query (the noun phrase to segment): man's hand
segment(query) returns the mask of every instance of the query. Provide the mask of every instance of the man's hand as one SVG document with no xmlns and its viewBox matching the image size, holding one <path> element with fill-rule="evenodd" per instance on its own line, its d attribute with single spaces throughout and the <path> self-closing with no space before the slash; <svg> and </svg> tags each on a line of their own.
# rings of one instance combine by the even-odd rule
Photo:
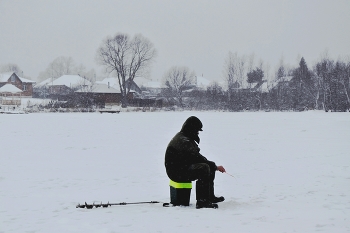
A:
<svg viewBox="0 0 350 233">
<path fill-rule="evenodd" d="M 226 172 L 225 168 L 222 166 L 217 166 L 217 170 L 223 173 Z"/>
</svg>

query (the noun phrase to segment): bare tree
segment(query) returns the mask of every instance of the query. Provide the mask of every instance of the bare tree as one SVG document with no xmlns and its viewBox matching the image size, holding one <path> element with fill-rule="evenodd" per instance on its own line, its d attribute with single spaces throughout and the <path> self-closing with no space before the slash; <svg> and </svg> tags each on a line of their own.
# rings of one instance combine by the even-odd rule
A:
<svg viewBox="0 0 350 233">
<path fill-rule="evenodd" d="M 246 78 L 246 71 L 245 73 L 246 67 L 246 57 L 244 56 L 240 57 L 238 57 L 238 62 L 236 67 L 237 73 L 237 80 L 240 86 L 242 87 L 243 85 L 243 83 Z"/>
<path fill-rule="evenodd" d="M 316 94 L 317 100 L 322 99 L 318 97 L 323 96 L 322 104 L 325 111 L 331 110 L 334 111 L 344 111 L 350 108 L 350 62 L 339 60 L 335 62 L 335 61 L 328 57 L 328 52 L 320 58 L 323 59 L 317 63 L 314 68 L 315 78 L 317 85 L 317 90 Z"/>
<path fill-rule="evenodd" d="M 114 72 L 117 76 L 122 96 L 122 107 L 127 107 L 128 101 L 127 97 L 130 91 L 131 86 L 135 77 L 139 76 L 148 69 L 156 55 L 156 51 L 152 43 L 146 38 L 139 34 L 131 38 L 127 34 L 117 33 L 115 36 L 106 38 L 102 43 L 97 52 L 97 58 L 100 64 L 104 66 L 107 72 Z"/>
<path fill-rule="evenodd" d="M 346 63 L 342 61 L 338 61 L 337 60 L 335 69 L 338 83 L 341 84 L 342 90 L 342 91 L 346 97 L 347 105 L 349 109 L 350 103 L 350 99 L 349 94 L 350 96 L 350 85 L 349 87 L 350 79 L 350 63 Z M 340 90 L 339 92 L 341 92 Z"/>
<path fill-rule="evenodd" d="M 322 91 L 323 100 L 322 101 L 323 108 L 326 112 L 328 109 L 330 104 L 329 104 L 331 97 L 331 88 L 332 72 L 334 68 L 334 61 L 327 57 L 323 57 L 321 61 L 316 64 L 314 69 L 315 71 L 318 82 L 319 90 Z"/>
<path fill-rule="evenodd" d="M 230 108 L 235 109 L 240 109 L 242 106 L 244 98 L 243 99 L 244 94 L 240 88 L 243 88 L 246 82 L 247 56 L 238 56 L 237 52 L 233 53 L 229 52 L 224 64 L 224 73 L 223 71 L 224 78 L 227 88 L 227 97 Z"/>
<path fill-rule="evenodd" d="M 254 69 L 255 59 L 255 54 L 253 53 L 249 56 L 248 61 L 248 72 L 250 72 Z"/>
<path fill-rule="evenodd" d="M 52 80 L 53 81 L 63 75 L 72 74 L 77 74 L 77 67 L 72 57 L 67 57 L 62 56 L 55 58 L 48 66 L 45 71 L 44 71 L 39 74 L 38 81 L 42 81 L 46 79 L 51 78 Z"/>
<path fill-rule="evenodd" d="M 90 69 L 89 71 L 82 72 L 83 77 L 84 77 L 88 80 L 93 84 L 95 84 L 96 80 L 96 71 L 94 69 Z"/>
<path fill-rule="evenodd" d="M 23 72 L 17 64 L 11 63 L 7 63 L 9 64 L 3 65 L 0 67 L 0 73 L 11 72 L 13 72 L 19 75 L 22 75 Z"/>
<path fill-rule="evenodd" d="M 235 53 L 233 53 L 230 51 L 225 61 L 224 68 L 224 77 L 227 84 L 228 92 L 228 101 L 231 101 L 231 97 L 232 93 L 237 86 L 237 82 L 238 84 L 236 77 L 238 72 L 237 65 L 238 61 L 238 57 L 237 52 Z"/>
<path fill-rule="evenodd" d="M 321 61 L 314 65 L 313 70 L 314 74 L 315 92 L 314 96 L 315 104 L 315 109 L 319 109 L 319 105 L 318 103 L 320 99 L 322 92 L 323 94 L 322 104 L 323 110 L 327 110 L 325 105 L 326 101 L 327 90 L 325 82 L 326 78 L 326 74 L 329 67 L 332 66 L 330 61 L 330 57 L 327 49 L 323 53 L 321 53 L 320 58 Z"/>
<path fill-rule="evenodd" d="M 293 67 L 289 64 L 284 62 L 284 58 L 282 54 L 278 66 L 276 69 L 275 78 L 276 80 L 281 78 L 283 77 L 292 76 L 294 71 L 294 67 Z"/>
<path fill-rule="evenodd" d="M 93 84 L 95 84 L 96 80 L 96 71 L 94 69 L 90 69 L 88 72 L 86 68 L 83 64 L 79 64 L 81 65 L 75 66 L 74 70 L 74 74 L 78 74 L 79 75 L 85 79 L 89 81 Z"/>
<path fill-rule="evenodd" d="M 270 83 L 272 80 L 270 71 L 271 67 L 269 63 L 268 62 L 266 63 L 265 64 L 263 68 L 264 74 L 265 74 L 265 78 L 268 84 L 270 84 Z"/>
<path fill-rule="evenodd" d="M 62 57 L 57 57 L 49 66 L 51 70 L 52 77 L 57 78 L 63 75 L 70 74 L 72 74 L 75 67 L 75 63 L 72 57 L 66 57 L 60 56 Z"/>
<path fill-rule="evenodd" d="M 193 86 L 195 79 L 195 73 L 190 71 L 188 67 L 178 67 L 174 66 L 167 71 L 163 77 L 164 82 L 166 86 L 170 92 L 177 100 L 180 106 L 182 107 L 184 106 L 183 101 L 183 93 L 184 91 L 189 89 Z"/>
</svg>

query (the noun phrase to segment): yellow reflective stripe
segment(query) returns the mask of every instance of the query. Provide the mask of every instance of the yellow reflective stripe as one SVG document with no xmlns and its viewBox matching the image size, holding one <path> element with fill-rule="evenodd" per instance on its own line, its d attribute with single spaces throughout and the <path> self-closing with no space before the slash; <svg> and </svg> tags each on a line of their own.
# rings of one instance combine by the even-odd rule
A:
<svg viewBox="0 0 350 233">
<path fill-rule="evenodd" d="M 170 181 L 170 186 L 174 187 L 175 188 L 186 188 L 190 189 L 192 188 L 192 184 L 191 182 L 189 183 L 178 183 L 171 180 Z"/>
</svg>

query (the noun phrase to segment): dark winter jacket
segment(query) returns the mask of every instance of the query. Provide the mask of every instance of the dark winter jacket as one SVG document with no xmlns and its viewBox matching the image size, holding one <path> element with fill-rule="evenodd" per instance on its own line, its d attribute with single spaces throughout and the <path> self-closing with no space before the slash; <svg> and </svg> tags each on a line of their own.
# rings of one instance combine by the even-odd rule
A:
<svg viewBox="0 0 350 233">
<path fill-rule="evenodd" d="M 200 143 L 199 142 L 198 131 L 202 131 L 202 125 L 198 118 L 194 117 L 190 117 L 184 124 L 180 132 L 175 135 L 170 142 L 167 147 L 165 155 L 165 165 L 167 174 L 170 179 L 177 182 L 188 181 L 184 179 L 184 175 L 188 169 L 192 164 L 201 163 L 206 163 L 212 167 L 216 167 L 215 163 L 206 159 L 203 155 L 200 154 L 200 149 L 196 142 Z"/>
</svg>

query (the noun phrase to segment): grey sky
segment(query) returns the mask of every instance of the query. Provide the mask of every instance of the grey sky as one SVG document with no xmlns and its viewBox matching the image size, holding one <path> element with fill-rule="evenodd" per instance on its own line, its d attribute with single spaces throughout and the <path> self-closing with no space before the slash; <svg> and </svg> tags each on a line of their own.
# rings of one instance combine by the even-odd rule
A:
<svg viewBox="0 0 350 233">
<path fill-rule="evenodd" d="M 310 67 L 326 49 L 333 58 L 350 55 L 350 0 L 294 0 L 290 1 L 274 0 L 239 1 L 229 0 L 171 0 L 141 0 L 137 1 L 125 0 L 0 0 L 0 64 L 13 63 L 18 64 L 25 74 L 35 80 L 39 73 L 47 68 L 48 64 L 59 56 L 71 56 L 77 64 L 83 64 L 89 70 L 95 67 L 98 77 L 103 75 L 95 61 L 96 50 L 106 36 L 121 32 L 132 36 L 139 33 L 148 38 L 154 45 L 159 53 L 152 67 L 151 78 L 160 80 L 163 74 L 172 66 L 187 66 L 198 74 L 212 80 L 219 80 L 222 76 L 224 61 L 229 51 L 236 52 L 240 55 L 249 55 L 254 52 L 257 61 L 261 59 L 270 64 L 273 71 L 276 67 L 282 55 L 286 63 L 293 65 L 298 64 L 297 58 L 303 55 Z"/>
</svg>

